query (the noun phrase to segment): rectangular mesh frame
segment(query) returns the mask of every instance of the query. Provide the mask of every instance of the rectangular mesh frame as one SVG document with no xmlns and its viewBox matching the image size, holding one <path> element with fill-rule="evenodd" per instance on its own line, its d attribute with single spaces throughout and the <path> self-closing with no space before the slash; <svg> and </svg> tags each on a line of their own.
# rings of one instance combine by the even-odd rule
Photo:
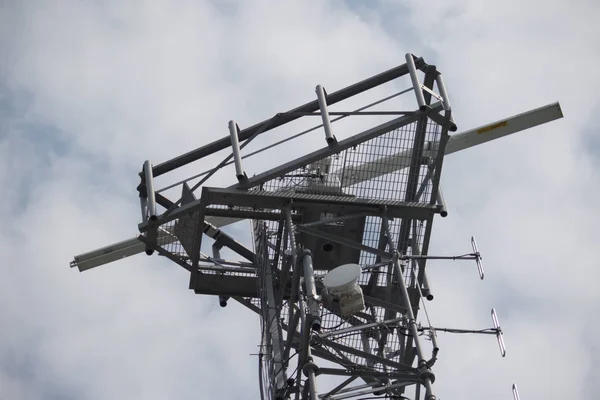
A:
<svg viewBox="0 0 600 400">
<path fill-rule="evenodd" d="M 348 196 L 386 201 L 412 201 L 430 205 L 436 201 L 432 196 L 432 183 L 430 170 L 439 154 L 422 150 L 429 148 L 437 148 L 441 137 L 441 126 L 428 120 L 421 143 L 415 143 L 418 123 L 413 123 L 389 132 L 352 148 L 333 155 L 325 162 L 319 162 L 304 166 L 252 189 L 274 192 L 291 191 L 307 193 L 326 193 L 331 195 Z M 337 336 L 336 331 L 374 322 L 381 322 L 396 315 L 381 307 L 370 305 L 365 311 L 350 317 L 344 317 L 325 308 L 321 309 L 322 330 L 330 335 L 327 340 L 312 343 L 342 365 L 359 367 L 380 371 L 406 368 L 411 369 L 410 365 L 403 364 L 406 348 L 406 327 L 403 323 L 392 327 L 384 325 Z M 423 244 L 427 220 L 403 220 L 398 218 L 388 221 L 393 243 L 406 255 L 412 255 L 414 244 L 420 249 Z M 389 160 L 398 163 L 390 168 L 395 170 L 352 185 L 344 185 L 344 171 L 368 162 L 376 171 L 379 159 L 385 159 L 388 165 L 381 164 L 381 169 L 390 170 Z M 382 249 L 382 218 L 378 216 L 367 216 L 361 244 L 390 251 L 386 240 Z M 358 283 L 366 286 L 374 275 L 377 286 L 385 287 L 397 281 L 392 269 L 385 265 L 363 273 Z M 270 263 L 274 263 L 276 235 L 280 228 L 278 221 L 259 221 L 268 233 L 262 236 L 271 244 L 261 243 L 260 236 L 255 236 L 255 245 L 259 248 L 267 247 Z M 404 265 L 403 274 L 407 287 L 416 288 L 419 263 L 413 262 Z M 415 157 L 410 166 L 401 158 L 392 157 L 398 153 L 414 152 L 415 148 L 419 154 L 428 154 L 430 159 L 425 162 Z M 360 263 L 362 267 L 382 262 L 381 257 L 366 251 L 360 251 Z M 396 368 L 370 359 L 368 353 L 397 364 Z M 281 270 L 283 254 L 291 250 L 288 243 L 287 248 L 281 248 L 277 265 L 273 267 Z M 281 318 L 286 322 L 290 309 L 283 303 Z M 315 271 L 317 283 L 328 271 Z M 408 237 L 401 237 L 402 224 L 408 233 Z M 259 299 L 252 299 L 255 304 L 260 305 Z M 344 351 L 351 348 L 360 351 Z M 333 174 L 336 180 L 328 179 Z"/>
</svg>

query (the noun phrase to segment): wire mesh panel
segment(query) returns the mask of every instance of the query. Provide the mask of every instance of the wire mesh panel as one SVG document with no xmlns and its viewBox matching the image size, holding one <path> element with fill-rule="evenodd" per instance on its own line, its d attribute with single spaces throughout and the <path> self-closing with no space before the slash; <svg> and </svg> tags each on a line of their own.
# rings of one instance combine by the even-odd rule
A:
<svg viewBox="0 0 600 400">
<path fill-rule="evenodd" d="M 432 121 L 427 121 L 423 143 L 415 143 L 419 123 L 415 122 L 384 134 L 357 146 L 300 168 L 263 184 L 254 190 L 277 192 L 293 191 L 303 193 L 317 193 L 380 200 L 384 205 L 386 201 L 409 201 L 426 204 L 433 204 L 431 179 L 433 165 L 439 155 L 436 150 L 439 146 L 441 126 Z M 381 218 L 370 216 L 365 220 L 362 244 L 376 248 L 381 247 Z M 400 237 L 401 219 L 389 221 L 393 243 L 404 242 L 404 254 L 411 254 L 412 244 L 422 245 L 422 233 L 413 238 Z M 360 265 L 376 264 L 377 258 L 374 254 L 363 251 L 360 255 Z M 423 227 L 424 221 L 407 221 L 405 229 L 412 234 L 416 226 Z M 406 271 L 406 280 L 411 283 L 412 275 L 411 271 Z M 410 185 L 411 181 L 417 184 Z"/>
</svg>

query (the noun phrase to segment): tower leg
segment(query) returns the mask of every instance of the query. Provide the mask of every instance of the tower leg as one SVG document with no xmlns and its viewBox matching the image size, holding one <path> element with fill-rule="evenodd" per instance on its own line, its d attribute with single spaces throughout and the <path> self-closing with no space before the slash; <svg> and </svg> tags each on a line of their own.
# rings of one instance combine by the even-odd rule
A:
<svg viewBox="0 0 600 400">
<path fill-rule="evenodd" d="M 407 307 L 406 316 L 410 333 L 413 339 L 418 359 L 418 366 L 421 373 L 421 379 L 426 389 L 426 393 L 425 400 L 436 400 L 431 384 L 434 377 L 434 375 L 426 364 L 419 338 L 418 330 L 410 298 L 399 260 L 399 255 L 394 243 L 390 232 L 388 219 L 385 213 L 382 217 L 382 221 L 388 240 L 388 244 L 391 251 L 393 251 L 393 266 L 398 277 L 400 290 L 404 303 Z"/>
</svg>

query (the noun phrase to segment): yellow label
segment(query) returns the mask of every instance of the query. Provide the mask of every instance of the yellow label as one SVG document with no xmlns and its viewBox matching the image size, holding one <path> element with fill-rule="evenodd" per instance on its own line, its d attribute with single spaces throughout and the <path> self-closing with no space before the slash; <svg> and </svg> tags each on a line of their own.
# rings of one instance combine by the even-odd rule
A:
<svg viewBox="0 0 600 400">
<path fill-rule="evenodd" d="M 498 128 L 507 126 L 507 121 L 503 121 L 477 130 L 477 133 L 480 134 L 488 132 Z"/>
</svg>

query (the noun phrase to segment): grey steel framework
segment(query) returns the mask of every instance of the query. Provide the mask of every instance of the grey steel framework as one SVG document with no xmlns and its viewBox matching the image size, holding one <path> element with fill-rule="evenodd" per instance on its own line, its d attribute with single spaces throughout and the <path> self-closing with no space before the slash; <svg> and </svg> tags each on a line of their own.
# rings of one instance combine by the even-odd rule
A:
<svg viewBox="0 0 600 400">
<path fill-rule="evenodd" d="M 230 121 L 228 136 L 159 165 L 145 161 L 138 186 L 143 219 L 139 226 L 140 236 L 76 257 L 70 265 L 85 270 L 144 251 L 149 255 L 157 252 L 190 272 L 189 288 L 198 294 L 218 296 L 221 307 L 233 299 L 259 315 L 262 325 L 259 377 L 261 397 L 272 399 L 342 399 L 364 397 L 435 399 L 433 367 L 438 355 L 436 331 L 496 334 L 504 356 L 502 333 L 496 314 L 492 309 L 494 328 L 479 330 L 437 328 L 417 321 L 418 311 L 434 298 L 425 267 L 428 259 L 475 259 L 481 280 L 484 275 L 479 252 L 472 238 L 473 253 L 452 257 L 428 256 L 434 215 L 448 215 L 439 185 L 445 155 L 562 117 L 560 107 L 557 103 L 462 133 L 449 135 L 456 130 L 447 90 L 438 69 L 408 53 L 405 64 L 328 95 L 321 85 L 316 87 L 316 100 L 245 129 Z M 242 149 L 259 135 L 293 121 L 318 115 L 323 123 L 300 134 L 315 131 L 323 147 L 248 178 L 243 162 L 254 154 L 278 148 L 272 145 L 242 157 Z M 357 281 L 363 307 L 346 313 L 339 299 L 325 287 L 324 275 L 343 264 L 359 264 L 362 271 Z M 213 169 L 156 191 L 154 178 L 227 148 L 229 155 Z M 404 82 L 408 88 L 358 110 L 334 112 L 329 107 L 389 81 L 392 85 Z M 333 134 L 336 119 L 375 116 L 389 119 L 371 128 L 340 140 Z M 221 227 L 241 220 L 251 220 L 253 249 L 223 231 Z M 416 109 L 409 111 L 364 111 L 376 105 L 403 95 L 416 99 Z M 225 188 L 209 186 L 209 179 L 220 169 L 233 163 L 235 183 Z M 223 247 L 235 252 L 241 260 L 226 260 L 220 255 Z M 174 202 L 162 195 L 166 189 L 180 191 L 181 197 Z M 319 392 L 321 380 L 332 388 Z M 206 237 L 212 245 L 207 252 Z"/>
</svg>

